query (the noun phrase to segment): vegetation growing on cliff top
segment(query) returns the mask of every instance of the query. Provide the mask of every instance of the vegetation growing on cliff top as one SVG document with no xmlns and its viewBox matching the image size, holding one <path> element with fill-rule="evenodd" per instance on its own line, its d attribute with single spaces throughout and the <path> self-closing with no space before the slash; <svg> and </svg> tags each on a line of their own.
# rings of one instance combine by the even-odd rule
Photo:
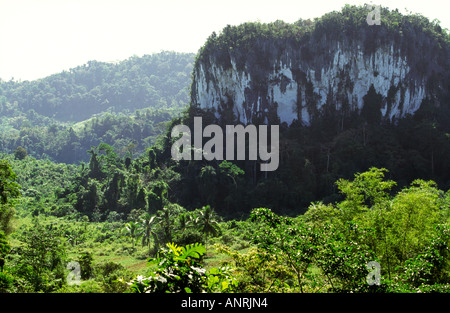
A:
<svg viewBox="0 0 450 313">
<path fill-rule="evenodd" d="M 373 52 L 375 48 L 387 44 L 394 44 L 407 59 L 419 77 L 427 77 L 433 74 L 444 75 L 448 74 L 442 69 L 448 69 L 449 63 L 448 57 L 449 51 L 450 35 L 446 29 L 442 29 L 438 20 L 432 21 L 418 14 L 403 15 L 399 11 L 381 7 L 380 11 L 381 25 L 367 25 L 368 9 L 364 6 L 356 6 L 346 5 L 339 11 L 331 12 L 313 20 L 300 20 L 291 24 L 281 21 L 270 23 L 250 22 L 235 26 L 226 26 L 220 34 L 214 33 L 209 37 L 197 56 L 196 67 L 210 57 L 225 68 L 231 66 L 231 58 L 236 62 L 238 69 L 255 70 L 257 66 L 271 70 L 266 67 L 279 62 L 271 62 L 280 59 L 284 50 L 292 53 L 301 54 L 303 60 L 312 64 L 319 62 L 328 55 L 330 49 L 336 49 L 335 44 L 340 41 L 347 47 L 352 48 L 354 43 L 361 44 L 365 52 Z"/>
</svg>

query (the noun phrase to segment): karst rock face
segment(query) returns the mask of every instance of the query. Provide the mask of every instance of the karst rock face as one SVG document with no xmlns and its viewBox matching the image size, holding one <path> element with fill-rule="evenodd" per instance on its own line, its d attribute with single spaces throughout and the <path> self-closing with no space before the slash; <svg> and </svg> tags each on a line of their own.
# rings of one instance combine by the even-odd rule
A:
<svg viewBox="0 0 450 313">
<path fill-rule="evenodd" d="M 286 123 L 290 125 L 295 119 L 307 125 L 327 108 L 338 114 L 344 112 L 361 111 L 364 106 L 364 99 L 372 85 L 377 94 L 381 95 L 381 101 L 378 106 L 382 118 L 391 121 L 416 112 L 420 107 L 424 99 L 429 99 L 436 105 L 440 105 L 440 95 L 448 93 L 448 84 L 445 79 L 448 75 L 448 45 L 441 51 L 433 51 L 436 44 L 425 32 L 414 29 L 415 37 L 409 37 L 398 30 L 388 31 L 381 26 L 360 25 L 350 30 L 346 29 L 327 31 L 317 25 L 310 27 L 311 31 L 300 34 L 293 32 L 281 38 L 259 31 L 253 31 L 250 26 L 228 27 L 218 36 L 214 35 L 199 53 L 194 68 L 191 96 L 192 105 L 214 113 L 218 119 L 226 112 L 231 112 L 239 123 Z"/>
</svg>

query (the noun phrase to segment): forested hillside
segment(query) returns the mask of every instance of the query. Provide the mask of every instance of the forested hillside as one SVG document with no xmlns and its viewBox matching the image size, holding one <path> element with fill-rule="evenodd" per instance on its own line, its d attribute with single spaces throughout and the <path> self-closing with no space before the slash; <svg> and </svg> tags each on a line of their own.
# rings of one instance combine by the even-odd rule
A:
<svg viewBox="0 0 450 313">
<path fill-rule="evenodd" d="M 171 52 L 163 52 L 158 54 L 148 55 L 141 57 L 132 57 L 126 60 L 115 63 L 108 63 L 93 61 L 78 67 L 35 81 L 15 82 L 17 81 L 2 82 L 0 88 L 2 99 L 0 111 L 3 115 L 11 114 L 14 109 L 24 112 L 32 110 L 41 115 L 54 118 L 61 121 L 84 121 L 93 115 L 111 110 L 115 112 L 129 112 L 150 107 L 155 108 L 168 108 L 179 107 L 184 108 L 187 104 L 187 99 L 193 60 L 194 55 Z"/>
<path fill-rule="evenodd" d="M 155 143 L 156 136 L 163 133 L 165 126 L 161 124 L 178 115 L 187 106 L 189 99 L 189 87 L 194 55 L 171 52 L 162 53 L 131 58 L 114 64 L 93 61 L 67 71 L 34 81 L 19 82 L 15 81 L 0 81 L 0 146 L 3 152 L 12 152 L 20 146 L 31 155 L 40 158 L 50 157 L 54 161 L 72 163 L 89 160 L 86 150 L 103 142 L 115 146 L 121 155 L 141 153 L 149 146 Z"/>
<path fill-rule="evenodd" d="M 406 15 L 383 9 L 383 27 L 367 30 L 364 22 L 367 14 L 363 7 L 347 6 L 340 12 L 332 12 L 312 21 L 262 23 L 251 23 L 226 27 L 222 33 L 212 35 L 196 56 L 172 53 L 165 53 L 126 60 L 117 64 L 95 62 L 34 82 L 1 82 L 0 193 L 0 292 L 182 292 L 241 292 L 245 293 L 278 292 L 294 293 L 303 292 L 448 292 L 450 288 L 450 115 L 448 79 L 449 34 L 436 23 L 417 15 Z M 402 51 L 414 54 L 415 47 L 427 44 L 436 48 L 428 52 L 440 71 L 420 67 L 413 74 L 429 77 L 430 92 L 415 113 L 393 118 L 382 118 L 380 109 L 396 96 L 378 93 L 374 86 L 367 86 L 360 109 L 338 110 L 332 97 L 321 107 L 309 86 L 306 94 L 313 118 L 307 124 L 298 116 L 289 123 L 281 123 L 273 113 L 265 122 L 280 124 L 280 165 L 275 172 L 261 172 L 257 161 L 203 160 L 174 160 L 171 155 L 173 126 L 183 124 L 193 129 L 193 117 L 202 116 L 204 125 L 237 123 L 232 101 L 223 103 L 219 112 L 196 103 L 196 72 L 204 60 L 215 60 L 232 66 L 231 57 L 238 57 L 241 69 L 262 65 L 251 73 L 258 76 L 253 90 L 246 91 L 249 96 L 262 90 L 265 61 L 273 59 L 272 50 L 286 43 L 325 37 L 333 30 L 342 30 L 347 41 L 360 30 L 369 37 L 409 45 Z M 206 80 L 216 83 L 222 78 L 209 73 Z M 327 40 L 320 40 L 320 49 L 326 49 Z M 362 78 L 350 76 L 350 85 Z M 375 48 L 383 42 L 368 40 Z M 262 43 L 264 50 L 249 49 Z"/>
</svg>

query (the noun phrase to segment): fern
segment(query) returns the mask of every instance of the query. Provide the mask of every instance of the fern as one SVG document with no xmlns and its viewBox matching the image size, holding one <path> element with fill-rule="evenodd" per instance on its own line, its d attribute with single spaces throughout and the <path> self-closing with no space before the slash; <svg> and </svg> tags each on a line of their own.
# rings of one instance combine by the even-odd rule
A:
<svg viewBox="0 0 450 313">
<path fill-rule="evenodd" d="M 201 244 L 200 243 L 196 243 L 194 244 L 188 245 L 185 247 L 181 247 L 182 253 L 177 259 L 180 260 L 187 260 L 188 258 L 192 258 L 199 259 L 206 251 L 205 247 Z"/>
<path fill-rule="evenodd" d="M 169 249 L 169 253 L 171 253 L 176 256 L 172 259 L 178 261 L 187 261 L 192 258 L 193 259 L 198 259 L 206 252 L 206 248 L 200 243 L 191 244 L 186 246 L 187 247 L 181 247 L 174 243 L 167 243 L 166 245 Z"/>
<path fill-rule="evenodd" d="M 178 246 L 174 243 L 167 243 L 167 246 L 170 250 L 171 251 L 177 256 L 181 256 L 179 255 L 183 252 L 184 248 Z"/>
</svg>

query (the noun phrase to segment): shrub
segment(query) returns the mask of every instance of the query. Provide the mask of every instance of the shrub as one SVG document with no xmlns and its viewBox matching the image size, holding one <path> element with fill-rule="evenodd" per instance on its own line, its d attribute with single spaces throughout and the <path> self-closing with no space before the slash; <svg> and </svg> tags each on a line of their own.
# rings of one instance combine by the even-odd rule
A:
<svg viewBox="0 0 450 313">
<path fill-rule="evenodd" d="M 14 277 L 10 274 L 6 272 L 0 272 L 0 293 L 4 293 L 11 292 L 11 290 L 13 286 L 14 281 Z"/>
<path fill-rule="evenodd" d="M 231 275 L 231 270 L 228 268 L 213 268 L 208 272 L 202 266 L 200 261 L 206 250 L 204 246 L 198 243 L 181 247 L 169 242 L 165 247 L 161 249 L 157 258 L 151 259 L 151 264 L 157 266 L 155 270 L 151 272 L 149 277 L 137 276 L 137 278 L 130 283 L 130 291 L 135 293 L 150 292 L 155 293 L 168 292 L 172 293 L 177 292 L 185 293 L 214 292 L 232 292 L 237 286 L 237 282 Z"/>
</svg>

